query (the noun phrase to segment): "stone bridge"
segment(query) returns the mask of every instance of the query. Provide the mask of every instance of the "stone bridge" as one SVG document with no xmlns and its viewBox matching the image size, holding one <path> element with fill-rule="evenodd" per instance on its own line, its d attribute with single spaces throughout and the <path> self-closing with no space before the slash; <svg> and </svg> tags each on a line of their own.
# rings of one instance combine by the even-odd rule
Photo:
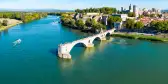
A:
<svg viewBox="0 0 168 84">
<path fill-rule="evenodd" d="M 60 58 L 69 59 L 71 59 L 71 57 L 70 53 L 73 47 L 78 44 L 82 44 L 86 47 L 94 47 L 93 41 L 96 39 L 102 40 L 106 40 L 106 36 L 109 35 L 110 35 L 116 30 L 114 29 L 110 29 L 112 30 L 108 30 L 104 32 L 102 32 L 98 34 L 91 36 L 89 36 L 89 37 L 77 40 L 70 43 L 60 44 L 58 48 L 58 54 Z"/>
</svg>

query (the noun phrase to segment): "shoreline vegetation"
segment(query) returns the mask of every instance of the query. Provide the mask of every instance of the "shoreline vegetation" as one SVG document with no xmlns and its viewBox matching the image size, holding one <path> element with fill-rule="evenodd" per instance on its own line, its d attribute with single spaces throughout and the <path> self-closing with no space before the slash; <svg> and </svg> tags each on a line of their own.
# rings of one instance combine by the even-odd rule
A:
<svg viewBox="0 0 168 84">
<path fill-rule="evenodd" d="M 146 40 L 153 41 L 164 42 L 168 42 L 168 38 L 164 37 L 166 36 L 162 34 L 155 35 L 151 34 L 137 33 L 136 32 L 134 33 L 118 32 L 113 33 L 111 36 L 114 37 L 119 37 L 133 39 Z"/>
<path fill-rule="evenodd" d="M 33 21 L 36 20 L 46 17 L 47 17 L 47 13 L 37 12 L 0 12 L 0 32 L 10 28 L 16 25 L 23 23 L 28 23 Z"/>
<path fill-rule="evenodd" d="M 0 28 L 0 32 L 8 29 L 19 24 L 23 23 L 23 22 L 18 20 L 12 19 L 8 19 L 6 20 L 10 22 L 11 23 L 6 26 L 1 26 Z"/>
</svg>

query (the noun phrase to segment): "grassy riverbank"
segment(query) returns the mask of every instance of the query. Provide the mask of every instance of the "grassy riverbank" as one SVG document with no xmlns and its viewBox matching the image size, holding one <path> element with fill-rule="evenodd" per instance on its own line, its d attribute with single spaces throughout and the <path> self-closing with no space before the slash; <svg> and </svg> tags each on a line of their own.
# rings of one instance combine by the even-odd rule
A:
<svg viewBox="0 0 168 84">
<path fill-rule="evenodd" d="M 156 35 L 157 36 L 147 35 L 142 34 L 128 33 L 115 33 L 111 35 L 114 37 L 121 37 L 126 38 L 135 39 L 146 40 L 155 41 L 168 42 L 168 38 L 166 38 L 160 37 Z"/>
<path fill-rule="evenodd" d="M 14 26 L 22 23 L 22 21 L 13 19 L 5 19 L 6 20 L 8 21 L 8 26 L 2 26 L 0 27 L 0 31 L 3 31 Z M 4 19 L 4 18 L 1 18 L 0 21 L 2 22 Z"/>
</svg>

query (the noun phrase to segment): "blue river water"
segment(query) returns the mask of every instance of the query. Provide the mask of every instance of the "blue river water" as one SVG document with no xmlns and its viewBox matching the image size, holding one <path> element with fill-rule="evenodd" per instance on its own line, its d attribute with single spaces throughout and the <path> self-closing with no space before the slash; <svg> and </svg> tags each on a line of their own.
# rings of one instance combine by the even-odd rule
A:
<svg viewBox="0 0 168 84">
<path fill-rule="evenodd" d="M 127 39 L 119 38 L 115 38 L 109 37 L 107 41 L 94 41 L 96 47 L 92 48 L 86 48 L 78 46 L 74 47 L 71 52 L 72 60 L 65 60 L 57 58 L 57 49 L 59 44 L 72 41 L 89 36 L 90 34 L 84 33 L 74 30 L 65 27 L 60 24 L 52 24 L 53 21 L 57 21 L 60 19 L 56 16 L 49 16 L 45 18 L 25 24 L 20 24 L 0 33 L 0 84 L 168 84 L 168 44 L 166 43 L 152 42 L 148 41 Z M 22 41 L 20 45 L 13 46 L 13 42 L 17 40 L 17 39 L 21 39 Z"/>
</svg>

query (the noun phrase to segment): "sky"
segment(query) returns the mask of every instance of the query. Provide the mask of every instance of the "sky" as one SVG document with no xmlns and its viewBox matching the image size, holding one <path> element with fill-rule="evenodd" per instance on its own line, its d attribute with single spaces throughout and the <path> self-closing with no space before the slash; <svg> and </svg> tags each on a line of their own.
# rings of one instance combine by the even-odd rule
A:
<svg viewBox="0 0 168 84">
<path fill-rule="evenodd" d="M 105 7 L 117 7 L 115 8 L 120 9 L 122 7 L 128 8 L 129 4 L 134 4 L 138 6 L 140 8 L 153 8 L 164 9 L 168 9 L 168 0 L 0 0 L 0 8 L 15 9 L 49 9 L 53 8 L 51 9 L 56 9 L 71 10 L 79 8 L 80 9 L 93 7 L 95 8 L 107 6 Z"/>
</svg>

